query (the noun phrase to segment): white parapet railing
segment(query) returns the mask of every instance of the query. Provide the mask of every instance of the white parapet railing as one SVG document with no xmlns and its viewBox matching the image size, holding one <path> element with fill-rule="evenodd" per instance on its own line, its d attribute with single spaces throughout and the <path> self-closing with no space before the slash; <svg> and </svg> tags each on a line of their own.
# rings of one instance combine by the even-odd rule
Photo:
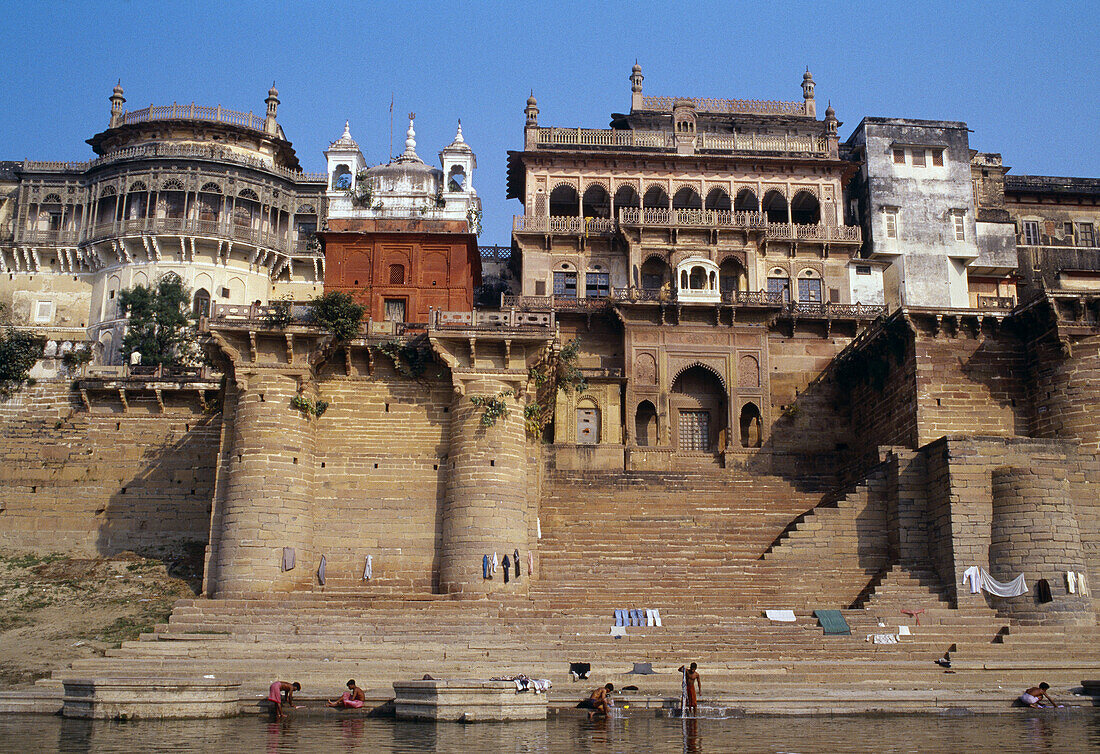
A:
<svg viewBox="0 0 1100 754">
<path fill-rule="evenodd" d="M 758 212 L 718 210 L 647 208 L 621 208 L 619 222 L 623 225 L 644 225 L 686 227 L 721 227 L 764 228 L 766 224 L 765 216 Z"/>
<path fill-rule="evenodd" d="M 555 327 L 556 319 L 553 311 L 523 311 L 512 308 L 497 310 L 479 309 L 469 312 L 457 312 L 434 310 L 432 314 L 431 327 L 438 330 L 455 329 L 495 330 L 550 331 Z"/>
<path fill-rule="evenodd" d="M 571 146 L 672 150 L 676 148 L 676 135 L 670 132 L 617 129 L 548 128 L 538 128 L 536 144 L 540 147 Z M 825 155 L 828 147 L 826 138 L 812 135 L 767 134 L 751 132 L 742 134 L 722 134 L 701 132 L 694 136 L 696 149 L 717 152 L 802 153 Z"/>
</svg>

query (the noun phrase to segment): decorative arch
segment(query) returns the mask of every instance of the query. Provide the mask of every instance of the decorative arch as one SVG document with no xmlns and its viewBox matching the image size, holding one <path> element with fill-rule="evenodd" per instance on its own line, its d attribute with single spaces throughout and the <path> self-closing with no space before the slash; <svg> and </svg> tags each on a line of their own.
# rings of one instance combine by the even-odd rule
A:
<svg viewBox="0 0 1100 754">
<path fill-rule="evenodd" d="M 148 191 L 147 185 L 142 181 L 138 180 L 131 183 L 127 191 L 128 193 L 144 191 Z"/>
<path fill-rule="evenodd" d="M 259 197 L 255 191 L 248 188 L 243 188 L 238 194 L 238 198 L 241 198 L 253 201 L 259 201 Z"/>
<path fill-rule="evenodd" d="M 220 185 L 216 182 L 205 182 L 200 189 L 200 193 L 214 193 L 219 194 L 223 193 Z"/>
<path fill-rule="evenodd" d="M 796 224 L 815 225 L 821 223 L 821 212 L 820 203 L 816 195 L 810 191 L 802 189 L 795 194 L 791 202 L 790 209 L 791 222 Z"/>
<path fill-rule="evenodd" d="M 633 376 L 636 383 L 651 386 L 656 385 L 658 380 L 656 360 L 654 356 L 649 353 L 643 352 L 638 354 L 635 358 L 634 372 Z"/>
<path fill-rule="evenodd" d="M 112 185 L 106 185 L 101 188 L 100 195 L 101 199 L 103 197 L 116 196 L 117 192 L 116 188 Z"/>
<path fill-rule="evenodd" d="M 181 180 L 173 179 L 168 179 L 163 182 L 161 189 L 163 191 L 184 191 L 184 185 Z"/>
<path fill-rule="evenodd" d="M 606 186 L 601 183 L 594 183 L 587 186 L 583 195 L 582 208 L 584 217 L 607 218 L 611 217 L 611 198 Z"/>
<path fill-rule="evenodd" d="M 331 189 L 336 190 L 347 190 L 352 188 L 352 174 L 350 168 L 347 164 L 337 164 L 333 172 Z"/>
<path fill-rule="evenodd" d="M 594 396 L 586 395 L 578 399 L 575 408 L 575 421 L 576 443 L 585 445 L 594 444 L 599 444 L 601 440 L 602 411 L 599 403 Z"/>
<path fill-rule="evenodd" d="M 670 381 L 669 385 L 675 385 L 676 382 L 683 373 L 694 367 L 700 367 L 707 371 L 711 372 L 719 381 L 724 390 L 728 392 L 729 388 L 724 377 L 716 367 L 699 360 L 694 360 L 678 368 Z"/>
<path fill-rule="evenodd" d="M 303 204 L 298 207 L 296 214 L 316 214 L 316 208 L 311 204 Z"/>
<path fill-rule="evenodd" d="M 675 192 L 672 203 L 673 209 L 686 210 L 694 210 L 702 208 L 702 201 L 697 189 L 693 186 L 683 186 Z"/>
<path fill-rule="evenodd" d="M 60 204 L 62 200 L 60 195 L 56 193 L 49 193 L 42 199 L 41 204 Z"/>
<path fill-rule="evenodd" d="M 643 207 L 649 209 L 669 209 L 669 204 L 668 195 L 663 186 L 654 183 L 647 188 L 643 197 Z"/>
<path fill-rule="evenodd" d="M 755 388 L 760 387 L 761 382 L 759 362 L 755 355 L 748 354 L 743 354 L 738 361 L 738 387 Z"/>
<path fill-rule="evenodd" d="M 716 211 L 730 211 L 732 206 L 728 192 L 723 187 L 714 187 L 707 193 L 705 209 Z"/>
<path fill-rule="evenodd" d="M 448 191 L 455 192 L 465 191 L 466 187 L 467 176 L 464 167 L 458 164 L 454 164 L 449 168 L 447 181 L 446 183 Z"/>
<path fill-rule="evenodd" d="M 638 446 L 646 447 L 658 444 L 659 430 L 659 420 L 656 408 L 652 401 L 647 399 L 639 402 L 635 410 L 635 439 Z"/>
<path fill-rule="evenodd" d="M 739 423 L 741 446 L 745 448 L 758 448 L 762 446 L 763 436 L 763 423 L 759 407 L 755 403 L 750 401 L 743 404 L 739 413 Z"/>
<path fill-rule="evenodd" d="M 579 195 L 576 186 L 569 182 L 559 182 L 551 191 L 549 197 L 550 215 L 562 217 L 576 217 L 580 209 Z"/>
<path fill-rule="evenodd" d="M 788 207 L 786 198 L 783 192 L 778 189 L 769 189 L 765 195 L 762 204 L 762 209 L 766 215 L 768 223 L 788 223 Z"/>
<path fill-rule="evenodd" d="M 759 212 L 759 201 L 756 194 L 752 189 L 746 188 L 742 188 L 737 193 L 734 202 L 734 211 Z"/>
</svg>

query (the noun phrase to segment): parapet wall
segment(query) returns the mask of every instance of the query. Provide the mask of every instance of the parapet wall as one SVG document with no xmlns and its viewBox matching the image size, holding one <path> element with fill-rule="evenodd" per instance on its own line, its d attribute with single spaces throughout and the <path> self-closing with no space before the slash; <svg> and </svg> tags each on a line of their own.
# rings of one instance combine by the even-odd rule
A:
<svg viewBox="0 0 1100 754">
<path fill-rule="evenodd" d="M 221 418 L 213 406 L 206 408 L 195 390 L 162 391 L 159 403 L 154 392 L 126 391 L 124 403 L 118 391 L 86 393 L 91 409 L 68 379 L 28 385 L 0 405 L 0 547 L 13 552 L 62 552 L 90 556 L 116 553 L 125 550 L 154 554 L 188 543 L 203 543 L 207 537 Z"/>
</svg>

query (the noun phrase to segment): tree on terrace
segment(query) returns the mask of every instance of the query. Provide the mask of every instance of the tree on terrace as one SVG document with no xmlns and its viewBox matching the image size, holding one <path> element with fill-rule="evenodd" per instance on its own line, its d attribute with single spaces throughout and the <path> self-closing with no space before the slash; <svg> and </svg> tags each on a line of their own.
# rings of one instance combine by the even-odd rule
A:
<svg viewBox="0 0 1100 754">
<path fill-rule="evenodd" d="M 128 316 L 127 330 L 122 341 L 122 349 L 127 362 L 134 351 L 140 352 L 142 365 L 170 365 L 193 364 L 198 361 L 197 332 L 190 304 L 191 300 L 190 292 L 176 273 L 168 273 L 159 279 L 155 287 L 138 286 L 119 292 L 119 306 Z"/>
</svg>

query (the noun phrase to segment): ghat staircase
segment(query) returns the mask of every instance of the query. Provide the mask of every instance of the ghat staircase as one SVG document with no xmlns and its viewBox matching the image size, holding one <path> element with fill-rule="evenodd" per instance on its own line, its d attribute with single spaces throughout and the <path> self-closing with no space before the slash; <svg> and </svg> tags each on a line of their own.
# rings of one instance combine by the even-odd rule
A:
<svg viewBox="0 0 1100 754">
<path fill-rule="evenodd" d="M 1046 679 L 1061 698 L 1085 678 L 1100 676 L 1100 631 L 1093 627 L 1065 629 L 1018 626 L 988 610 L 955 610 L 945 596 L 943 585 L 928 564 L 897 565 L 887 562 L 885 511 L 864 483 L 832 495 L 771 476 L 724 470 L 671 474 L 549 471 L 544 484 L 538 566 L 527 596 L 499 594 L 477 600 L 405 591 L 379 582 L 285 595 L 268 600 L 194 599 L 178 601 L 168 623 L 100 658 L 77 660 L 40 684 L 56 688 L 59 678 L 88 676 L 229 677 L 242 680 L 242 700 L 261 698 L 273 678 L 301 681 L 305 698 L 333 696 L 353 677 L 377 701 L 391 698 L 393 680 L 421 677 L 487 677 L 519 673 L 552 679 L 556 701 L 568 701 L 609 680 L 649 697 L 679 697 L 678 665 L 695 660 L 703 671 L 703 698 L 749 710 L 830 711 L 953 707 L 1002 708 L 1022 689 Z M 616 608 L 659 608 L 663 626 L 628 627 L 622 639 L 608 635 Z M 817 608 L 841 609 L 852 630 L 852 636 L 825 636 L 811 613 Z M 874 644 L 868 634 L 897 633 L 901 624 L 912 632 L 897 644 Z M 794 609 L 795 623 L 772 623 L 762 615 L 766 608 Z M 569 662 L 591 663 L 590 680 L 573 683 Z M 655 675 L 629 674 L 634 662 L 651 662 Z M 950 673 L 933 662 L 950 651 Z M 531 579 L 523 556 L 521 579 Z"/>
</svg>

